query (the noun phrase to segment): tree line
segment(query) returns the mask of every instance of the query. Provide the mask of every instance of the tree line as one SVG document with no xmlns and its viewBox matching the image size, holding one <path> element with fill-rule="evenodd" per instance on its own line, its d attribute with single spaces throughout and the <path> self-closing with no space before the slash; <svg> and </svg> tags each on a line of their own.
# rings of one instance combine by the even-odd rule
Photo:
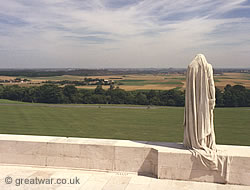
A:
<svg viewBox="0 0 250 190">
<path fill-rule="evenodd" d="M 23 87 L 16 85 L 12 85 L 0 86 L 0 99 L 6 99 L 26 102 L 41 103 L 51 103 L 58 104 L 62 103 L 67 104 L 71 103 L 74 104 L 123 104 L 146 105 L 171 106 L 185 106 L 185 92 L 177 89 L 165 90 L 130 91 L 126 91 L 122 89 L 118 88 L 111 88 L 105 91 L 100 84 L 94 90 L 84 89 L 78 89 L 73 85 L 67 85 L 63 87 L 59 87 L 58 85 L 50 84 L 46 84 L 41 86 Z M 241 85 L 234 85 L 236 86 L 227 85 L 223 91 L 217 88 L 216 89 L 216 107 L 245 107 L 250 106 L 250 90 Z"/>
</svg>

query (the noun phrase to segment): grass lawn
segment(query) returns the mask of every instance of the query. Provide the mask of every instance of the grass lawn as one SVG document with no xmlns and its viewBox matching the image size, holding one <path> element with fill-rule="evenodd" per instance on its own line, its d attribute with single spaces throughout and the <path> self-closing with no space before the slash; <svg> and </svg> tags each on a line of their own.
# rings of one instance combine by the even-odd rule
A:
<svg viewBox="0 0 250 190">
<path fill-rule="evenodd" d="M 113 108 L 83 107 L 55 107 L 51 107 L 33 104 L 35 106 L 28 106 L 24 104 L 14 105 L 1 105 L 1 103 L 9 103 L 4 100 L 0 100 L 0 133 L 5 134 L 26 134 L 35 135 L 58 136 L 67 136 L 97 138 L 126 139 L 135 140 L 161 141 L 176 142 L 182 142 L 183 136 L 183 129 L 182 125 L 183 119 L 183 108 L 173 107 L 165 107 L 157 109 L 145 109 L 119 108 L 119 106 L 114 106 Z M 216 139 L 218 144 L 250 145 L 250 116 L 250 108 L 215 108 L 215 121 Z"/>
<path fill-rule="evenodd" d="M 3 104 L 25 104 L 25 102 L 15 101 L 4 99 L 0 99 L 0 107 L 2 103 Z"/>
</svg>

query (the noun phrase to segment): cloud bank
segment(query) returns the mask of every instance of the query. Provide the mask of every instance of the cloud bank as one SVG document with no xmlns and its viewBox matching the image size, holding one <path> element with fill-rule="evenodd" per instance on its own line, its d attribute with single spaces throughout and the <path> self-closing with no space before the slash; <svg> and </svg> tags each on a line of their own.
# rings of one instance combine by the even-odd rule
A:
<svg viewBox="0 0 250 190">
<path fill-rule="evenodd" d="M 201 0 L 107 0 L 38 0 L 34 1 L 26 0 L 1 0 L 0 15 L 0 68 L 17 68 L 68 67 L 86 68 L 129 67 L 154 67 L 158 68 L 175 67 L 185 67 L 197 53 L 204 53 L 207 57 L 208 61 L 212 63 L 214 67 L 250 67 L 250 1 L 244 0 L 227 0 L 223 1 Z"/>
</svg>

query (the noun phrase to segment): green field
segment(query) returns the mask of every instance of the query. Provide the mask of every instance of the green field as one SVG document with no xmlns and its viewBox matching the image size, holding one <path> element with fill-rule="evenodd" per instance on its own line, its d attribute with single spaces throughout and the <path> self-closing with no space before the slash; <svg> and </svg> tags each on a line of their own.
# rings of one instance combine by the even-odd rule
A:
<svg viewBox="0 0 250 190">
<path fill-rule="evenodd" d="M 80 105 L 59 105 L 62 107 L 54 107 L 54 105 L 42 104 L 21 104 L 15 105 L 12 101 L 0 100 L 0 133 L 5 134 L 26 134 L 35 135 L 58 136 L 67 136 L 95 138 L 124 139 L 136 140 L 155 141 L 182 142 L 183 136 L 183 129 L 182 125 L 183 119 L 183 108 L 173 107 L 159 107 L 148 109 L 141 106 L 131 106 L 131 108 L 126 108 L 119 106 L 115 106 L 111 108 L 104 105 L 100 107 L 76 107 Z M 250 116 L 250 108 L 215 108 L 215 127 L 217 144 L 250 145 Z"/>
<path fill-rule="evenodd" d="M 167 84 L 174 85 L 183 85 L 182 81 L 181 83 L 177 78 L 176 80 L 162 81 L 156 81 L 140 80 L 119 80 L 119 84 L 121 82 L 123 85 L 136 86 L 153 85 L 169 85 Z"/>
</svg>

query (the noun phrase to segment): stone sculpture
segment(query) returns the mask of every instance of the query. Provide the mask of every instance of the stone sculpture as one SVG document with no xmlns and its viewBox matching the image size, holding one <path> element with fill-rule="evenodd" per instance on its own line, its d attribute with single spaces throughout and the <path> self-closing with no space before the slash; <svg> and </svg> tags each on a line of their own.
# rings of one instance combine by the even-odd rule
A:
<svg viewBox="0 0 250 190">
<path fill-rule="evenodd" d="M 212 170 L 218 171 L 224 179 L 226 184 L 228 180 L 229 176 L 230 163 L 232 160 L 225 152 L 218 156 L 216 152 L 220 152 L 216 148 L 215 136 L 213 118 L 213 112 L 215 105 L 215 88 L 213 76 L 213 72 L 212 65 L 208 63 L 204 55 L 199 53 L 188 66 L 186 77 L 185 107 L 184 118 L 184 138 L 183 142 L 184 146 L 190 150 L 196 158 L 198 158 L 204 166 Z"/>
<path fill-rule="evenodd" d="M 200 157 L 203 164 L 204 165 L 214 170 L 218 170 L 218 165 L 216 155 L 216 148 L 214 128 L 213 121 L 213 111 L 215 104 L 215 89 L 213 77 L 213 70 L 211 64 L 207 63 L 205 56 L 199 53 L 194 59 L 188 66 L 186 77 L 186 96 L 185 103 L 184 126 L 184 147 L 195 150 L 195 153 Z"/>
</svg>

